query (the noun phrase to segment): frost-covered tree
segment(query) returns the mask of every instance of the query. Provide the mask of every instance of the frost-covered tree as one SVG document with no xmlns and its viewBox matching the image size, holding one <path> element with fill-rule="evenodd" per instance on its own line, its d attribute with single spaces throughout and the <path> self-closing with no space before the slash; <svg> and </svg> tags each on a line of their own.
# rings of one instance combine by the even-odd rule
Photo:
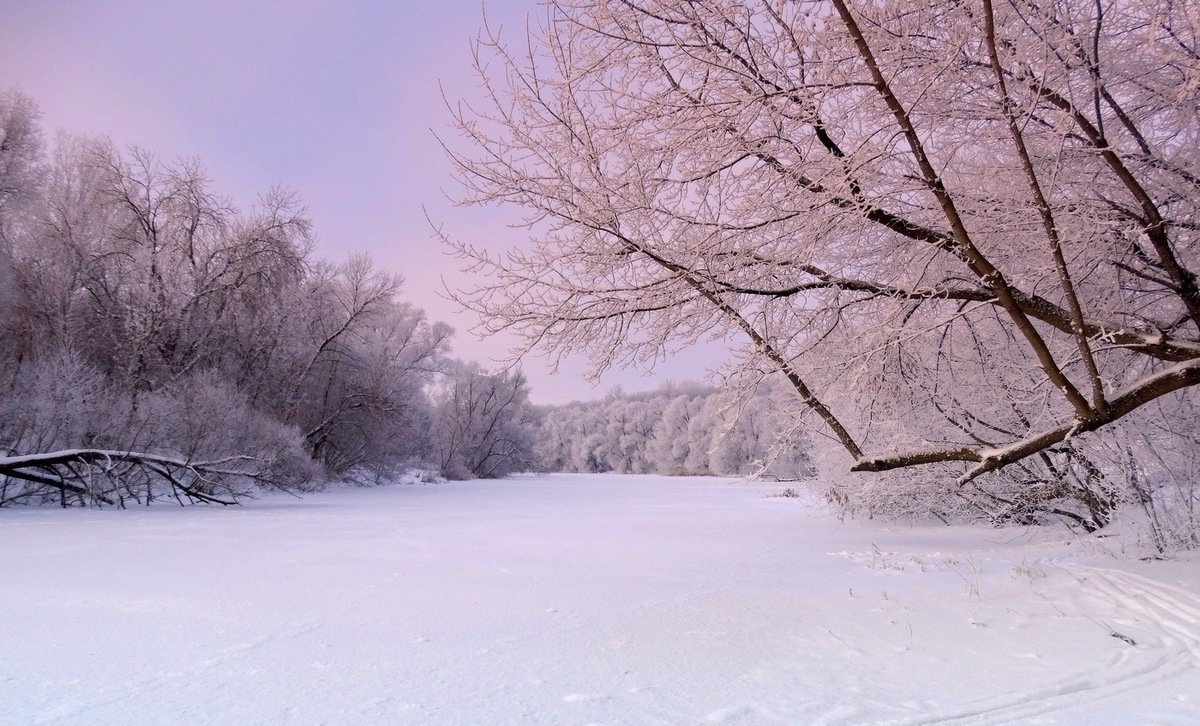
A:
<svg viewBox="0 0 1200 726">
<path fill-rule="evenodd" d="M 532 446 L 527 384 L 523 375 L 518 369 L 488 374 L 476 364 L 457 364 L 449 370 L 439 392 L 434 395 L 433 444 L 436 458 L 443 474 L 451 478 L 498 478 L 526 467 L 531 457 Z"/>
<path fill-rule="evenodd" d="M 1200 114 L 1200 18 L 1193 3 L 1088 0 L 846 3 L 842 0 L 674 2 L 549 2 L 542 26 L 515 45 L 485 34 L 478 47 L 479 71 L 492 104 L 454 108 L 463 143 L 451 150 L 472 203 L 512 204 L 528 211 L 533 246 L 500 256 L 457 244 L 488 281 L 461 298 L 499 328 L 515 330 L 554 353 L 585 351 L 600 365 L 657 357 L 666 347 L 713 335 L 741 338 L 742 364 L 730 374 L 750 391 L 767 375 L 787 379 L 792 416 L 840 451 L 825 458 L 835 470 L 872 472 L 923 466 L 924 474 L 864 479 L 896 492 L 917 485 L 941 502 L 979 495 L 993 514 L 1045 506 L 1100 527 L 1119 503 L 1117 462 L 1098 448 L 1099 432 L 1124 418 L 1174 428 L 1161 411 L 1195 419 L 1195 385 L 1200 382 L 1200 226 Z"/>
<path fill-rule="evenodd" d="M 41 184 L 41 157 L 43 144 L 37 107 L 31 99 L 15 91 L 0 92 L 0 216 L 8 220 L 18 207 L 35 195 Z"/>
<path fill-rule="evenodd" d="M 6 364 L 20 355 L 23 344 L 13 256 L 14 238 L 24 232 L 22 221 L 26 216 L 27 206 L 37 198 L 42 185 L 42 141 L 37 109 L 31 100 L 13 91 L 0 94 L 0 351 Z M 13 371 L 0 368 L 0 375 L 11 375 Z"/>
<path fill-rule="evenodd" d="M 775 390 L 769 385 L 746 403 L 705 386 L 668 384 L 659 389 L 630 395 L 617 389 L 599 400 L 541 408 L 534 430 L 537 469 L 552 471 L 654 473 L 673 475 L 761 475 L 790 480 L 810 477 L 813 471 L 808 456 L 809 442 L 799 433 L 774 402 Z"/>
<path fill-rule="evenodd" d="M 670 399 L 663 409 L 660 419 L 647 446 L 647 456 L 654 471 L 666 474 L 681 474 L 685 472 L 685 463 L 694 443 L 689 436 L 689 423 L 696 410 L 700 397 L 685 394 L 681 394 Z"/>
<path fill-rule="evenodd" d="M 535 469 L 543 471 L 555 472 L 572 470 L 572 446 L 578 434 L 578 426 L 577 407 L 558 406 L 537 410 L 535 414 L 537 423 L 535 431 L 532 454 Z"/>
<path fill-rule="evenodd" d="M 311 227 L 296 196 L 272 190 L 244 213 L 214 192 L 198 161 L 168 163 L 141 149 L 121 150 L 104 139 L 60 137 L 44 157 L 32 102 L 14 93 L 0 99 L 0 360 L 0 503 L 125 504 L 162 500 L 230 503 L 262 486 L 301 491 L 320 479 L 361 474 L 379 476 L 431 455 L 429 385 L 444 365 L 449 329 L 397 298 L 401 279 L 356 256 L 336 265 L 313 258 Z"/>
<path fill-rule="evenodd" d="M 250 374 L 250 387 L 255 391 L 258 404 L 301 430 L 312 456 L 334 472 L 344 473 L 361 466 L 378 473 L 420 457 L 427 451 L 428 407 L 424 390 L 443 365 L 450 329 L 442 324 L 429 324 L 422 312 L 395 299 L 401 282 L 398 276 L 379 271 L 364 257 L 353 257 L 339 265 L 320 263 L 312 265 L 302 280 L 282 297 L 276 328 L 263 355 L 271 364 Z"/>
</svg>

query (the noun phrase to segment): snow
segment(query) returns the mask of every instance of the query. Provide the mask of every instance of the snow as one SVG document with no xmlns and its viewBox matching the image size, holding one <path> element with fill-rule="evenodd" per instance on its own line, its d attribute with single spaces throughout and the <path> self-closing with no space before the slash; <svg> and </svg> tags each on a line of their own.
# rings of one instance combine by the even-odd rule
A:
<svg viewBox="0 0 1200 726">
<path fill-rule="evenodd" d="M 0 509 L 0 721 L 7 723 L 581 724 L 970 723 L 1179 723 L 1200 721 L 1200 568 L 1194 558 L 1159 563 L 1114 557 L 1115 539 L 1072 538 L 1062 530 L 1030 531 L 842 521 L 814 496 L 778 497 L 780 485 L 707 478 L 556 475 L 489 481 L 337 490 L 302 499 L 274 495 L 241 508 L 153 508 L 128 511 Z"/>
</svg>

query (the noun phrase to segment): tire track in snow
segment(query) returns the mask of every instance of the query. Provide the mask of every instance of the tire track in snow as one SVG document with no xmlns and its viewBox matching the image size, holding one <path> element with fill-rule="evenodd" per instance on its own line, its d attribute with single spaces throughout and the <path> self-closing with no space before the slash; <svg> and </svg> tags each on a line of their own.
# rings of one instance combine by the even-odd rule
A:
<svg viewBox="0 0 1200 726">
<path fill-rule="evenodd" d="M 1100 596 L 1117 611 L 1123 622 L 1136 622 L 1151 633 L 1153 640 L 1144 636 L 1118 655 L 1107 667 L 1073 675 L 1038 688 L 990 699 L 939 713 L 886 722 L 899 725 L 971 723 L 976 724 L 1001 724 L 1048 714 L 1079 705 L 1081 695 L 1089 695 L 1089 704 L 1106 697 L 1133 690 L 1200 668 L 1200 597 L 1188 591 L 1125 571 L 1061 564 L 1062 568 L 1086 588 L 1084 595 Z M 1081 615 L 1087 617 L 1087 608 L 1083 606 Z M 1097 624 L 1114 630 L 1101 620 Z M 1119 638 L 1123 635 L 1113 631 L 1112 635 Z"/>
</svg>

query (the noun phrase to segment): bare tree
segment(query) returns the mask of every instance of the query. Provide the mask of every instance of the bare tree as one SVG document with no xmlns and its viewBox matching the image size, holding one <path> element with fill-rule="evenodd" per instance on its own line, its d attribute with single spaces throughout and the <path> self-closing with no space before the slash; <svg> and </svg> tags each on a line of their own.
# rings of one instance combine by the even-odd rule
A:
<svg viewBox="0 0 1200 726">
<path fill-rule="evenodd" d="M 302 491 L 324 478 L 360 468 L 382 475 L 428 454 L 429 404 L 425 388 L 442 364 L 450 328 L 426 322 L 422 312 L 396 299 L 400 276 L 380 272 L 363 256 L 336 265 L 312 259 L 311 227 L 296 196 L 274 189 L 244 214 L 214 192 L 198 161 L 164 163 L 147 151 L 118 149 L 104 139 L 59 137 L 47 162 L 41 155 L 34 105 L 12 93 L 0 98 L 0 333 L 0 503 L 124 504 L 160 501 L 230 503 L 263 487 Z"/>
<path fill-rule="evenodd" d="M 477 364 L 457 364 L 447 373 L 440 392 L 434 396 L 433 443 L 436 458 L 443 474 L 451 478 L 497 478 L 524 468 L 531 456 L 531 428 L 526 421 L 529 415 L 528 390 L 523 374 L 517 369 L 487 374 Z"/>
<path fill-rule="evenodd" d="M 21 328 L 14 261 L 14 239 L 23 233 L 21 221 L 29 205 L 39 196 L 42 185 L 42 139 L 38 122 L 38 110 L 30 99 L 14 91 L 0 93 L 0 334 L 0 357 L 7 364 L 22 354 Z M 13 373 L 6 364 L 0 370 L 0 375 L 9 376 Z"/>
<path fill-rule="evenodd" d="M 0 214 L 6 219 L 17 206 L 35 194 L 39 186 L 42 140 L 37 107 L 31 99 L 15 91 L 0 92 Z"/>
<path fill-rule="evenodd" d="M 842 450 L 841 467 L 870 473 L 923 465 L 966 482 L 1020 463 L 1019 481 L 1068 480 L 1068 467 L 1081 472 L 1081 497 L 1097 493 L 1085 437 L 1170 395 L 1191 400 L 1200 376 L 1200 297 L 1194 272 L 1200 250 L 1200 132 L 1195 91 L 1200 85 L 1200 17 L 1192 3 L 1075 0 L 980 2 L 715 1 L 566 0 L 548 3 L 544 23 L 514 47 L 489 32 L 477 44 L 476 62 L 488 103 L 452 106 L 461 142 L 445 142 L 473 204 L 508 204 L 524 208 L 536 239 L 530 248 L 497 255 L 466 243 L 452 243 L 488 280 L 459 299 L 485 316 L 487 330 L 513 329 L 554 354 L 585 351 L 601 366 L 658 356 L 669 345 L 709 336 L 741 337 L 744 355 L 734 377 L 753 385 L 768 375 L 787 378 L 797 409 Z"/>
</svg>

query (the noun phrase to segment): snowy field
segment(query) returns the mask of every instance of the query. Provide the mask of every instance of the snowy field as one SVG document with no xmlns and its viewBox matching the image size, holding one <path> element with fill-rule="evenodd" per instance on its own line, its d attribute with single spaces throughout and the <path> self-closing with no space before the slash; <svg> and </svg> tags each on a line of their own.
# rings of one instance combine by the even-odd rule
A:
<svg viewBox="0 0 1200 726">
<path fill-rule="evenodd" d="M 342 490 L 296 499 L 274 496 L 237 509 L 195 507 L 124 511 L 0 509 L 0 724 L 130 724 L 425 724 L 1200 723 L 1200 563 L 1194 558 L 1156 564 L 1111 557 L 1112 540 L 1074 539 L 1061 530 L 1037 533 L 842 521 L 812 498 L 772 498 L 783 486 L 714 479 L 559 475 L 496 481 Z"/>
</svg>

